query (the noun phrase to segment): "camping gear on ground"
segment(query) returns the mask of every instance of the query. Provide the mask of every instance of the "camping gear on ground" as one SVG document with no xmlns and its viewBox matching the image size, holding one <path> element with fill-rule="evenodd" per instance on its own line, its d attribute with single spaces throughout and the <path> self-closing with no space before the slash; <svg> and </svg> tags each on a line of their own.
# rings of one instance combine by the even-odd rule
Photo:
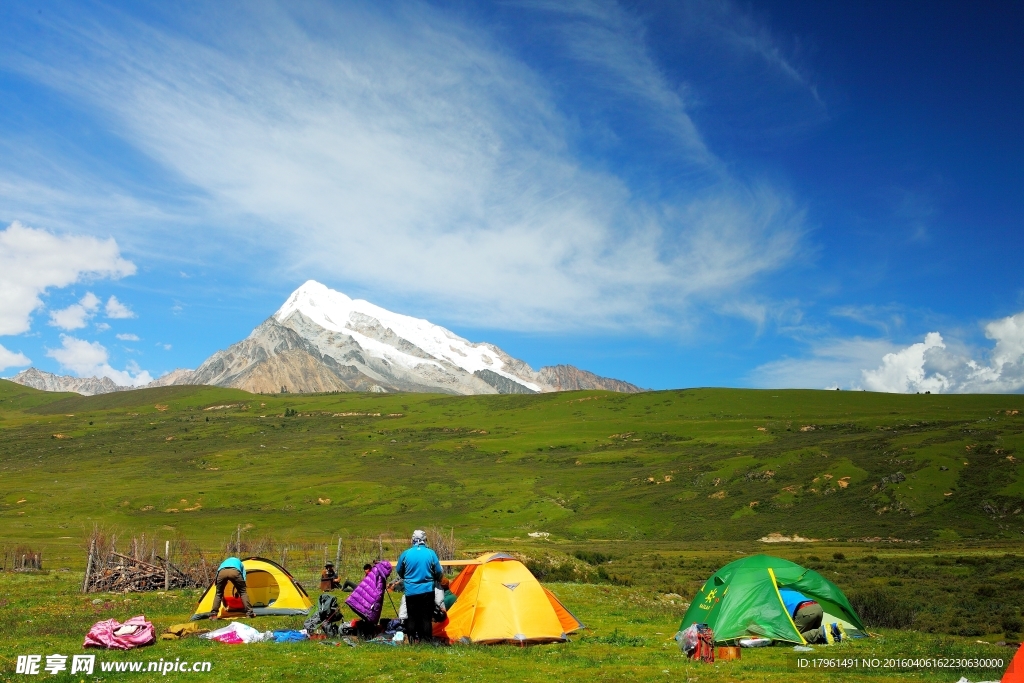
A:
<svg viewBox="0 0 1024 683">
<path fill-rule="evenodd" d="M 318 630 L 322 630 L 325 635 L 334 637 L 340 634 L 340 624 L 342 617 L 341 607 L 336 597 L 329 593 L 323 593 L 319 596 L 317 605 L 310 608 L 307 619 L 304 623 L 304 628 L 307 634 L 311 635 Z"/>
<path fill-rule="evenodd" d="M 825 623 L 821 624 L 819 629 L 821 634 L 818 641 L 819 643 L 823 642 L 830 645 L 841 642 L 847 638 L 846 632 L 843 626 L 837 622 Z"/>
<path fill-rule="evenodd" d="M 345 602 L 356 614 L 372 624 L 376 624 L 380 617 L 383 606 L 383 601 L 387 586 L 387 577 L 391 574 L 392 566 L 389 561 L 383 560 L 373 566 L 364 578 L 348 597 Z"/>
<path fill-rule="evenodd" d="M 173 625 L 167 628 L 165 632 L 160 637 L 161 640 L 177 640 L 194 635 L 198 635 L 209 632 L 210 629 L 201 627 L 199 622 L 191 621 L 186 623 Z"/>
<path fill-rule="evenodd" d="M 714 663 L 715 659 L 713 630 L 706 624 L 696 624 L 697 638 L 695 649 L 691 656 L 692 659 L 706 663 Z"/>
<path fill-rule="evenodd" d="M 254 628 L 243 623 L 235 621 L 225 627 L 200 635 L 200 638 L 211 640 L 226 644 L 247 644 L 275 639 L 272 631 L 261 632 Z"/>
<path fill-rule="evenodd" d="M 819 603 L 824 612 L 823 623 L 839 623 L 852 637 L 864 631 L 864 626 L 841 590 L 818 573 L 786 560 L 766 555 L 755 555 L 737 560 L 721 568 L 707 580 L 693 600 L 680 625 L 680 631 L 695 623 L 706 623 L 713 629 L 716 641 L 722 643 L 754 636 L 801 645 L 807 643 L 798 631 L 779 594 L 779 587 L 792 588 Z"/>
<path fill-rule="evenodd" d="M 1001 680 L 1001 683 L 1024 683 L 1024 644 L 1022 644 L 1015 655 Z"/>
<path fill-rule="evenodd" d="M 393 636 L 396 633 L 400 631 L 404 631 L 404 622 L 400 619 L 390 619 L 384 629 L 384 634 Z"/>
<path fill-rule="evenodd" d="M 677 632 L 675 636 L 675 639 L 680 649 L 686 657 L 691 657 L 697 646 L 699 633 L 698 624 L 691 624 L 690 626 Z"/>
<path fill-rule="evenodd" d="M 273 636 L 273 641 L 277 643 L 296 642 L 307 640 L 309 637 L 306 632 L 295 630 L 276 630 L 272 632 Z"/>
<path fill-rule="evenodd" d="M 714 637 L 712 629 L 706 624 L 692 624 L 685 629 L 681 630 L 676 633 L 675 639 L 681 650 L 688 658 L 703 661 L 714 662 Z"/>
<path fill-rule="evenodd" d="M 753 648 L 764 647 L 772 645 L 772 640 L 768 638 L 756 637 L 744 638 L 738 640 L 738 645 L 742 648 Z"/>
<path fill-rule="evenodd" d="M 715 649 L 715 659 L 717 660 L 724 661 L 737 660 L 741 658 L 741 648 L 737 646 L 723 646 Z"/>
<path fill-rule="evenodd" d="M 451 590 L 458 598 L 448 613 L 448 620 L 434 626 L 434 637 L 442 636 L 451 642 L 474 643 L 511 643 L 519 645 L 567 641 L 567 635 L 583 627 L 582 623 L 568 611 L 550 591 L 542 586 L 524 565 L 512 556 L 502 553 L 489 553 L 467 562 L 459 562 L 466 567 L 451 583 Z"/>
<path fill-rule="evenodd" d="M 152 644 L 155 640 L 155 630 L 153 624 L 142 615 L 130 618 L 123 623 L 113 619 L 97 622 L 91 627 L 84 640 L 83 647 L 100 647 L 110 649 L 127 650 Z"/>
<path fill-rule="evenodd" d="M 293 616 L 306 615 L 313 605 L 307 593 L 288 571 L 274 561 L 257 557 L 251 557 L 242 560 L 246 573 L 247 593 L 256 616 Z M 244 613 L 240 600 L 234 596 L 234 586 L 229 583 L 225 589 L 224 600 L 218 616 L 238 616 Z M 211 584 L 200 600 L 191 620 L 210 618 L 216 589 L 215 584 Z"/>
</svg>

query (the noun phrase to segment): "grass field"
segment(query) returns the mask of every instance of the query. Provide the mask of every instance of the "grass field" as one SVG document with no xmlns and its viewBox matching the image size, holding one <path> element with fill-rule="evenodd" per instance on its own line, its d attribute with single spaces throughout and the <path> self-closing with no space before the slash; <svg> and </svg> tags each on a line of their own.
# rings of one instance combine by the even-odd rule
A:
<svg viewBox="0 0 1024 683">
<path fill-rule="evenodd" d="M 956 681 L 964 674 L 972 681 L 997 679 L 1002 671 L 995 668 L 896 670 L 862 668 L 835 673 L 796 669 L 796 653 L 785 647 L 743 651 L 742 660 L 707 666 L 685 660 L 672 640 L 680 617 L 678 607 L 631 588 L 589 584 L 553 584 L 554 591 L 590 627 L 569 644 L 520 648 L 505 646 L 404 647 L 398 648 L 364 644 L 356 648 L 327 647 L 313 642 L 232 646 L 193 639 L 165 642 L 126 653 L 95 651 L 99 662 L 146 662 L 163 660 L 210 661 L 211 674 L 171 673 L 163 680 L 298 681 L 320 680 L 611 681 L 693 680 L 706 681 Z M 30 681 L 30 677 L 12 675 L 17 654 L 80 654 L 84 634 L 96 620 L 146 614 L 160 630 L 185 620 L 199 597 L 196 592 L 108 596 L 82 595 L 77 592 L 79 577 L 58 572 L 47 575 L 0 575 L 6 617 L 0 625 L 0 656 L 8 679 Z M 1013 649 L 976 643 L 973 639 L 882 629 L 877 637 L 819 650 L 814 655 L 848 659 L 939 658 L 1010 659 Z M 300 627 L 302 618 L 260 618 L 249 622 L 260 629 Z M 102 673 L 84 680 L 160 680 L 158 674 Z M 68 676 L 46 677 L 50 680 L 73 680 Z"/>
<path fill-rule="evenodd" d="M 162 626 L 187 618 L 197 595 L 105 597 L 99 608 L 74 592 L 84 566 L 83 540 L 95 525 L 127 535 L 145 532 L 151 538 L 187 537 L 216 554 L 241 524 L 248 536 L 327 544 L 336 538 L 405 537 L 413 527 L 452 527 L 468 548 L 516 550 L 592 629 L 567 646 L 532 648 L 459 648 L 425 651 L 258 645 L 242 650 L 188 641 L 160 645 L 138 657 L 211 657 L 222 680 L 298 679 L 324 675 L 397 680 L 440 673 L 473 681 L 500 675 L 517 680 L 649 680 L 663 676 L 707 680 L 851 680 L 850 675 L 790 670 L 793 652 L 776 647 L 712 669 L 684 662 L 671 641 L 686 601 L 713 570 L 742 553 L 770 551 L 821 571 L 873 615 L 883 638 L 849 644 L 850 652 L 1012 654 L 1010 650 L 976 642 L 1019 638 L 1024 597 L 1024 465 L 1018 456 L 1024 422 L 1020 396 L 883 395 L 860 392 L 770 391 L 700 389 L 627 395 L 587 392 L 523 396 L 454 397 L 412 394 L 257 395 L 209 387 L 173 387 L 88 397 L 48 394 L 0 380 L 0 546 L 42 551 L 48 575 L 2 574 L 4 601 L 11 618 L 0 625 L 3 658 L 40 648 L 77 653 L 83 634 L 95 619 L 145 612 Z M 959 673 L 860 671 L 869 680 L 958 680 Z M 818 539 L 813 543 L 768 545 L 756 540 L 773 533 Z"/>
</svg>

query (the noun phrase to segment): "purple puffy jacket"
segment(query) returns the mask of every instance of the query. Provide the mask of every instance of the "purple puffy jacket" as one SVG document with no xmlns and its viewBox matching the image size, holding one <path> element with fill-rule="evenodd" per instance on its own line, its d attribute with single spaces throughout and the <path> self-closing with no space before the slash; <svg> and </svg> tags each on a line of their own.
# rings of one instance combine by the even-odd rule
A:
<svg viewBox="0 0 1024 683">
<path fill-rule="evenodd" d="M 374 565 L 366 576 L 357 586 L 345 602 L 353 611 L 363 619 L 374 624 L 378 622 L 382 611 L 387 582 L 387 577 L 392 573 L 392 565 L 387 561 L 381 561 Z"/>
</svg>

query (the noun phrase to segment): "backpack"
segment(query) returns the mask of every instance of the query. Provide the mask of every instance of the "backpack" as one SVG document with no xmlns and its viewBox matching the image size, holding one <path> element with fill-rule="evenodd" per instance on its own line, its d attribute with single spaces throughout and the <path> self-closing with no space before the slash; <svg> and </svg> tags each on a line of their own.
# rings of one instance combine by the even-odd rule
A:
<svg viewBox="0 0 1024 683">
<path fill-rule="evenodd" d="M 328 593 L 324 593 L 319 596 L 318 603 L 311 608 L 304 623 L 304 627 L 307 633 L 311 635 L 320 628 L 329 636 L 338 634 L 338 628 L 336 623 L 342 619 L 341 607 L 336 597 Z"/>
</svg>

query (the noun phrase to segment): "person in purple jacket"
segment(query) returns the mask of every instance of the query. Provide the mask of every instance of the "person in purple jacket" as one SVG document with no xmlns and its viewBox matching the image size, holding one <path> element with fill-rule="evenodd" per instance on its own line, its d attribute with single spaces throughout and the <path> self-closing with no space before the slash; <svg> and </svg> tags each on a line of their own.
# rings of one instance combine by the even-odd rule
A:
<svg viewBox="0 0 1024 683">
<path fill-rule="evenodd" d="M 367 573 L 364 579 L 359 583 L 345 602 L 357 615 L 369 625 L 375 627 L 379 620 L 382 611 L 384 598 L 387 586 L 387 577 L 391 574 L 392 566 L 388 561 L 382 560 L 375 563 Z"/>
</svg>

